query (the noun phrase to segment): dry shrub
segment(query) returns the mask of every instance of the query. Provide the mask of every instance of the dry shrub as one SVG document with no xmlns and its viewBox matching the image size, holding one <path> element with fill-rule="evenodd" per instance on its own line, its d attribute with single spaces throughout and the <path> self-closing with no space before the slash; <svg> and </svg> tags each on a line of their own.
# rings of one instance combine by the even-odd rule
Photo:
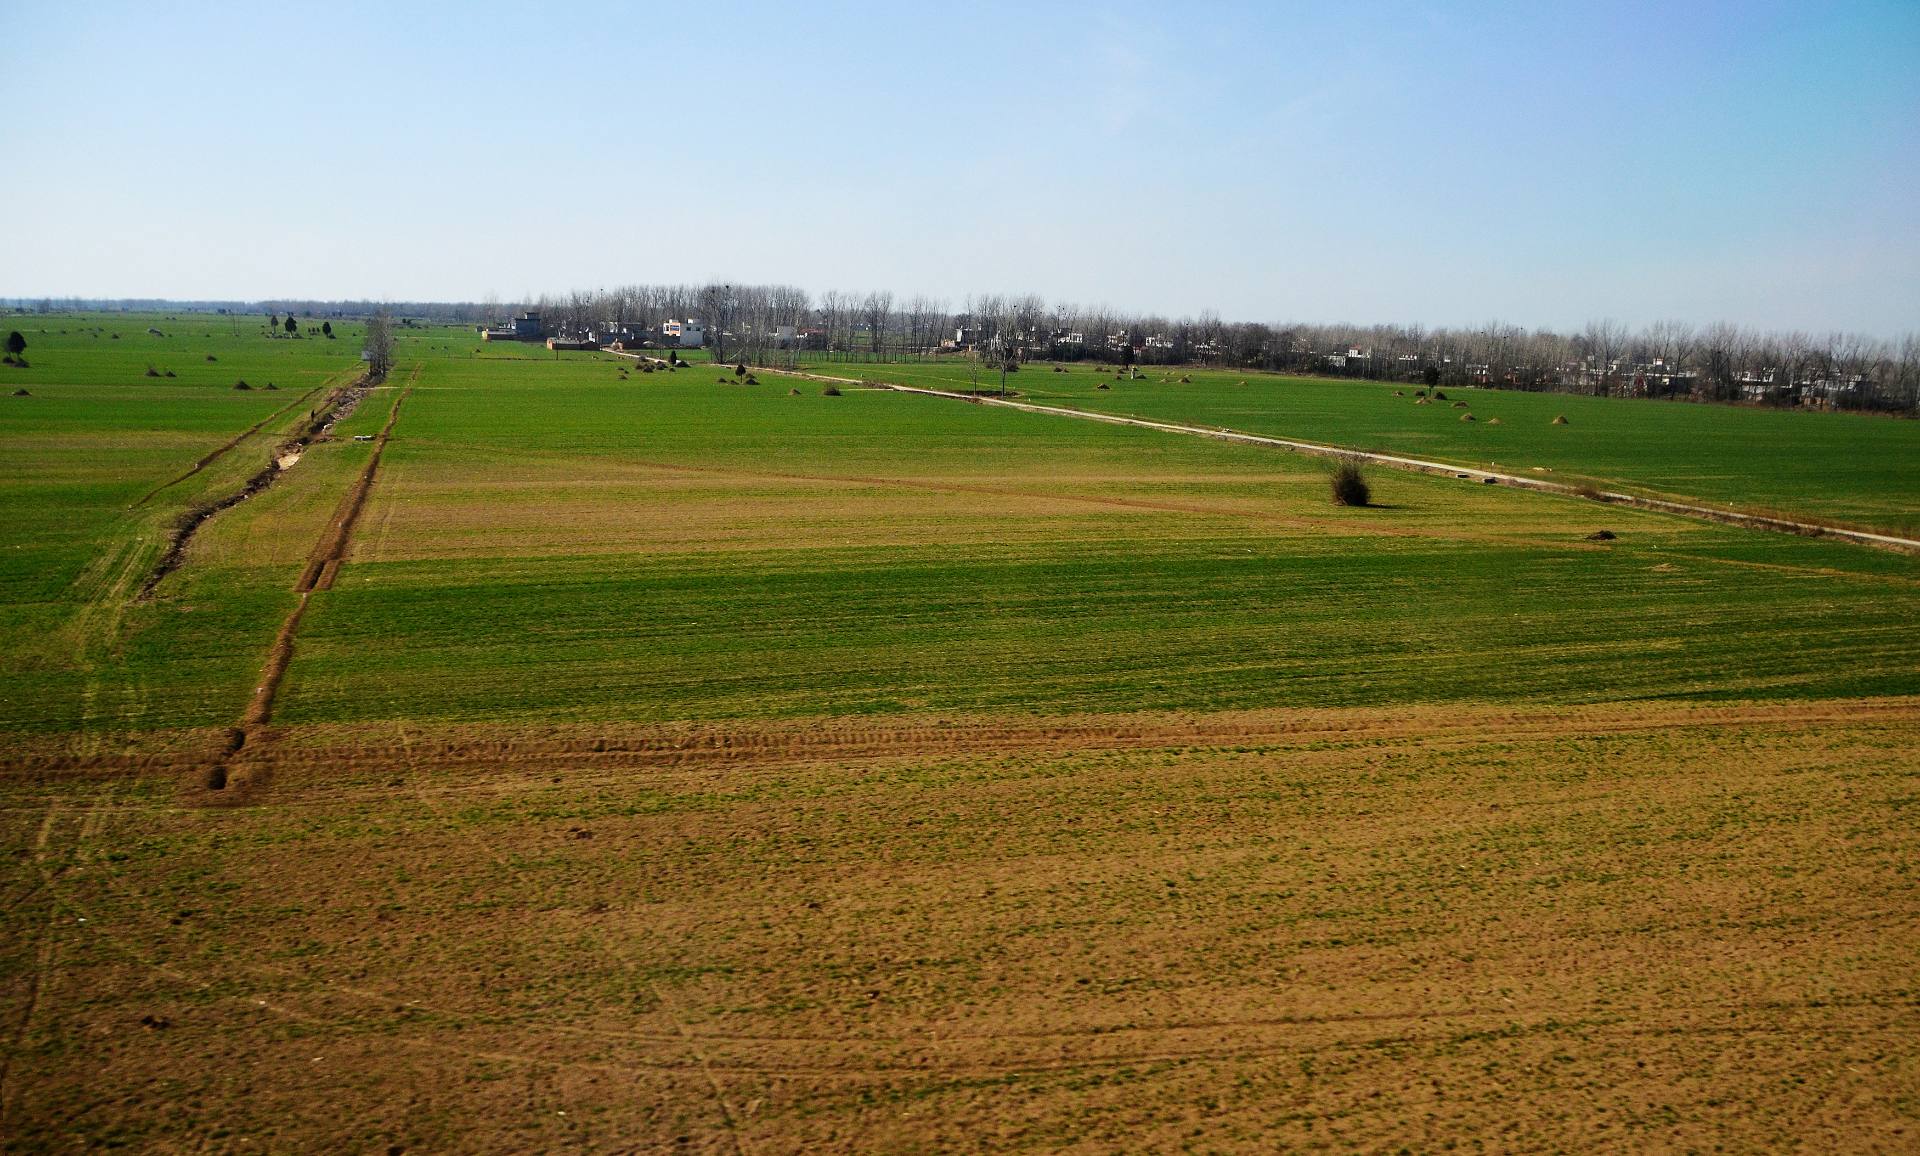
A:
<svg viewBox="0 0 1920 1156">
<path fill-rule="evenodd" d="M 823 396 L 833 397 L 842 396 L 841 392 L 836 385 L 828 385 L 822 392 Z"/>
<path fill-rule="evenodd" d="M 1593 541 L 1611 541 L 1616 540 L 1617 536 L 1613 531 L 1602 529 L 1586 536 L 1586 540 Z"/>
<path fill-rule="evenodd" d="M 1336 505 L 1359 507 L 1370 505 L 1370 490 L 1361 467 L 1362 459 L 1354 456 L 1344 456 L 1337 461 L 1330 479 L 1332 498 Z"/>
</svg>

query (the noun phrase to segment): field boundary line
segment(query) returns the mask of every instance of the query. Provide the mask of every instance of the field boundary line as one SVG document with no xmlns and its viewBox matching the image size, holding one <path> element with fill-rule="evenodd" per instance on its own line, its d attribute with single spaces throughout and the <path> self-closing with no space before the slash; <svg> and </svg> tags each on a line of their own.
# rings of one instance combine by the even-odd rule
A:
<svg viewBox="0 0 1920 1156">
<path fill-rule="evenodd" d="M 1449 476 L 1482 484 L 1501 484 L 1512 488 L 1710 521 L 1745 528 L 1817 538 L 1830 538 L 1905 553 L 1920 554 L 1920 539 L 1849 529 L 1819 522 L 1796 520 L 1609 491 L 1588 492 L 1571 485 L 1519 475 L 1373 451 L 1364 451 L 1322 443 L 1245 433 L 1225 428 L 1203 427 L 1022 402 L 994 397 L 883 382 L 794 374 L 872 389 L 941 398 L 1017 410 L 1265 447 L 1335 459 L 1352 458 L 1407 472 Z"/>
<path fill-rule="evenodd" d="M 281 464 L 281 456 L 294 447 L 304 448 L 328 433 L 336 423 L 350 415 L 378 383 L 372 376 L 363 376 L 355 381 L 336 388 L 326 403 L 311 412 L 300 432 L 282 442 L 270 456 L 265 466 L 253 475 L 237 490 L 217 500 L 189 508 L 183 512 L 168 537 L 168 545 L 141 586 L 135 600 L 144 601 L 152 598 L 160 583 L 184 562 L 187 548 L 200 527 L 214 516 L 269 488 L 287 468 Z"/>
<path fill-rule="evenodd" d="M 229 741 L 202 775 L 201 785 L 209 790 L 224 791 L 229 783 L 229 763 L 242 752 L 258 730 L 270 724 L 277 693 L 294 656 L 297 633 L 314 591 L 331 589 L 333 577 L 350 541 L 351 532 L 377 473 L 378 466 L 404 403 L 420 373 L 416 366 L 406 388 L 394 402 L 387 419 L 375 441 L 369 460 L 343 500 L 298 582 L 298 602 L 277 633 L 240 724 L 229 732 Z"/>
<path fill-rule="evenodd" d="M 190 478 L 272 422 L 298 406 L 304 404 L 317 393 L 333 384 L 333 378 L 343 375 L 337 373 L 309 390 L 304 394 L 263 419 L 196 461 L 193 466 L 176 477 L 153 488 L 128 508 L 137 509 L 161 492 Z"/>
<path fill-rule="evenodd" d="M 420 371 L 416 367 L 403 391 L 393 404 L 386 422 L 376 437 L 369 460 L 339 506 L 326 534 L 316 546 L 296 588 L 302 593 L 330 589 L 337 569 L 343 559 L 366 498 L 372 487 L 383 454 L 404 403 L 411 394 Z"/>
</svg>

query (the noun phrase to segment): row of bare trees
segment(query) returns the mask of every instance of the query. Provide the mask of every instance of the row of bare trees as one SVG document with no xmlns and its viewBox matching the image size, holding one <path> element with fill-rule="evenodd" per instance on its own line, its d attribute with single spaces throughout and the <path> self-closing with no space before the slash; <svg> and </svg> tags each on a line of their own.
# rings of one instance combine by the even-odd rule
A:
<svg viewBox="0 0 1920 1156">
<path fill-rule="evenodd" d="M 793 285 L 630 285 L 608 290 L 544 296 L 515 306 L 540 309 L 550 325 L 581 332 L 608 322 L 655 324 L 668 317 L 699 317 L 718 356 L 778 364 L 813 359 L 886 359 L 952 352 L 1000 363 L 1042 358 L 1122 363 L 1213 364 L 1225 367 L 1548 390 L 1721 400 L 1791 401 L 1810 392 L 1841 407 L 1920 411 L 1920 335 L 1888 341 L 1850 333 L 1815 335 L 1665 321 L 1634 330 L 1611 320 L 1594 321 L 1572 334 L 1496 322 L 1464 327 L 1426 327 L 1422 325 L 1228 322 L 1212 311 L 1178 318 L 1062 302 L 1050 305 L 1037 294 L 981 294 L 958 303 L 920 295 L 898 301 L 891 292 L 830 290 L 814 295 Z"/>
<path fill-rule="evenodd" d="M 637 284 L 473 303 L 274 302 L 221 304 L 223 308 L 299 312 L 307 316 L 370 315 L 384 308 L 395 316 L 464 323 L 499 321 L 523 309 L 539 309 L 551 333 L 584 334 L 612 324 L 654 330 L 667 318 L 698 318 L 720 359 L 785 364 L 817 359 L 879 360 L 956 353 L 1003 364 L 1039 358 L 1127 363 L 1212 364 L 1224 367 L 1577 392 L 1785 402 L 1810 395 L 1840 407 L 1920 412 L 1920 333 L 1888 341 L 1854 333 L 1809 334 L 1663 321 L 1635 330 L 1605 319 L 1568 334 L 1495 321 L 1476 326 L 1431 328 L 1420 325 L 1228 322 L 1212 311 L 1177 318 L 1062 302 L 1050 305 L 1037 294 L 980 294 L 957 303 L 921 294 L 899 300 L 890 290 L 811 292 L 791 285 Z M 75 301 L 73 307 L 112 308 L 115 303 Z M 16 301 L 16 308 L 44 308 L 54 303 Z"/>
</svg>

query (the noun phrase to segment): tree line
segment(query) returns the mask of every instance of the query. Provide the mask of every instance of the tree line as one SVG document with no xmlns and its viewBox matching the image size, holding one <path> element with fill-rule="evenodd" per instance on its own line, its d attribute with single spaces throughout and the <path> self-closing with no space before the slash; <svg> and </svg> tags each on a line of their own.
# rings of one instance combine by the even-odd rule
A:
<svg viewBox="0 0 1920 1156">
<path fill-rule="evenodd" d="M 777 365 L 822 360 L 887 360 L 960 354 L 1003 366 L 1039 359 L 1127 364 L 1174 364 L 1547 391 L 1783 404 L 1814 402 L 1839 408 L 1920 413 L 1920 333 L 1889 340 L 1851 333 L 1814 334 L 1662 321 L 1634 330 L 1612 321 L 1593 321 L 1576 332 L 1530 329 L 1498 321 L 1472 326 L 1225 321 L 1212 310 L 1180 318 L 1062 302 L 1050 304 L 1037 294 L 981 294 L 953 301 L 922 295 L 900 298 L 888 290 L 810 292 L 794 285 L 704 284 L 631 284 L 503 301 L 493 296 L 478 302 L 275 301 L 252 303 L 138 303 L 142 307 L 298 312 L 310 316 L 367 316 L 384 310 L 396 316 L 467 325 L 497 322 L 523 310 L 538 310 L 550 334 L 584 335 L 615 326 L 654 331 L 667 319 L 699 318 L 717 357 Z M 129 303 L 66 300 L 61 306 L 109 309 Z M 10 303 L 22 309 L 54 305 L 42 299 Z"/>
</svg>

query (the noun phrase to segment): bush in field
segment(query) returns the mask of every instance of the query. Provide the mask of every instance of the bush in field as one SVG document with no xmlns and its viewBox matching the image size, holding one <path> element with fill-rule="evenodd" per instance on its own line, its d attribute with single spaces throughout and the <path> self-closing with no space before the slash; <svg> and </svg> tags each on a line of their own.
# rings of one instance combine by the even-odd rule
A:
<svg viewBox="0 0 1920 1156">
<path fill-rule="evenodd" d="M 1370 490 L 1362 471 L 1360 459 L 1356 457 L 1343 457 L 1337 463 L 1330 479 L 1333 503 L 1345 506 L 1364 507 L 1370 504 Z"/>
<path fill-rule="evenodd" d="M 17 358 L 24 351 L 27 346 L 26 340 L 20 332 L 16 330 L 9 333 L 5 341 L 5 352 Z"/>
</svg>

